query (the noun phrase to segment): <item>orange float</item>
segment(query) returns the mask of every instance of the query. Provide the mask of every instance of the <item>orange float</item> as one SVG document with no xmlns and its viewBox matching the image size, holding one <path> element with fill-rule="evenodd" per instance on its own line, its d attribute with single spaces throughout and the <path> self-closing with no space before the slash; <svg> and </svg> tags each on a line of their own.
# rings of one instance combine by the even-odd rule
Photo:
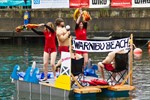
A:
<svg viewBox="0 0 150 100">
<path fill-rule="evenodd" d="M 138 60 L 142 59 L 142 53 L 140 54 L 134 54 L 134 59 Z"/>
<path fill-rule="evenodd" d="M 29 28 L 35 28 L 39 27 L 39 24 L 27 24 L 26 27 Z"/>
<path fill-rule="evenodd" d="M 150 49 L 148 49 L 148 53 L 150 56 Z"/>
<path fill-rule="evenodd" d="M 134 55 L 138 54 L 142 54 L 142 49 L 138 48 L 135 48 L 133 54 L 134 52 Z"/>
<path fill-rule="evenodd" d="M 82 14 L 83 18 L 83 21 L 87 21 L 91 20 L 91 16 L 90 15 L 87 11 L 83 11 L 83 16 Z"/>
<path fill-rule="evenodd" d="M 150 41 L 148 41 L 148 49 L 150 49 Z"/>
<path fill-rule="evenodd" d="M 84 10 L 82 15 L 83 19 L 83 21 L 90 21 L 92 19 L 89 13 L 90 12 L 88 12 Z M 80 14 L 80 12 L 79 8 L 77 8 L 74 13 L 73 16 L 74 20 L 76 21 L 78 18 Z"/>
<path fill-rule="evenodd" d="M 135 48 L 133 52 L 134 54 L 134 59 L 141 59 L 142 57 L 142 49 L 138 48 Z"/>
</svg>

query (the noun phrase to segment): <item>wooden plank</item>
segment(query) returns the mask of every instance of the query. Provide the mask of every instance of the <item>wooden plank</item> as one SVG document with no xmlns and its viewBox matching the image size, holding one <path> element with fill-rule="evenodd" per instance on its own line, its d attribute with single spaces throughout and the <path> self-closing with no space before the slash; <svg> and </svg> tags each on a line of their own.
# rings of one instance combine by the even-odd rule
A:
<svg viewBox="0 0 150 100">
<path fill-rule="evenodd" d="M 72 78 L 75 82 L 79 88 L 83 88 L 79 83 L 72 73 L 71 72 L 71 76 Z"/>
<path fill-rule="evenodd" d="M 105 88 L 112 87 L 108 85 L 104 85 L 102 86 L 88 86 L 86 87 L 95 88 Z"/>
<path fill-rule="evenodd" d="M 126 85 L 121 85 L 123 86 L 119 85 L 115 85 L 117 86 L 112 86 L 108 88 L 108 90 L 117 91 L 131 91 L 135 89 L 135 87 L 134 86 Z"/>
<path fill-rule="evenodd" d="M 89 87 L 86 87 L 82 88 L 77 88 L 73 90 L 75 91 L 73 92 L 82 94 L 91 93 L 97 93 L 101 92 L 101 89 L 99 88 Z"/>
</svg>

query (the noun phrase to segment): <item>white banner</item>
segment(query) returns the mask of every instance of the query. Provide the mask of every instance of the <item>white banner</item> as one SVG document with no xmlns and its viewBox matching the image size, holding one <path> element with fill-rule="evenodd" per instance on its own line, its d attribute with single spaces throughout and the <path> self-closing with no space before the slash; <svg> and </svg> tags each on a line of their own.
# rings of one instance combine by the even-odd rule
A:
<svg viewBox="0 0 150 100">
<path fill-rule="evenodd" d="M 71 61 L 70 52 L 62 52 L 61 55 L 61 61 L 62 59 L 61 66 L 60 75 L 72 75 L 70 74 L 71 72 Z"/>
<path fill-rule="evenodd" d="M 74 50 L 82 51 L 93 52 L 109 52 L 111 51 L 124 49 L 129 48 L 129 38 L 124 38 L 122 39 L 113 40 L 107 41 L 85 41 L 77 40 L 73 40 L 73 46 Z"/>
<path fill-rule="evenodd" d="M 45 8 L 69 8 L 69 0 L 32 0 L 32 9 L 36 9 Z"/>
<path fill-rule="evenodd" d="M 146 7 L 150 7 L 150 0 L 132 0 L 132 7 L 140 7 L 138 8 L 142 7 L 142 8 Z"/>
<path fill-rule="evenodd" d="M 110 4 L 110 0 L 90 0 L 90 3 L 89 8 L 109 8 Z"/>
</svg>

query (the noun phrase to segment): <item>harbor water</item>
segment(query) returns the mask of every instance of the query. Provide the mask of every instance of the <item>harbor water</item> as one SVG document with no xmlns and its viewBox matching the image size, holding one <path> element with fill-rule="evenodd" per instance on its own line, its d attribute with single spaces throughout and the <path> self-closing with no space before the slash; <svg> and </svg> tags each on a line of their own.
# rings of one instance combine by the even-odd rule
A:
<svg viewBox="0 0 150 100">
<path fill-rule="evenodd" d="M 17 64 L 20 65 L 20 71 L 24 71 L 28 68 L 27 67 L 31 65 L 33 61 L 36 61 L 38 65 L 42 67 L 43 45 L 41 44 L 37 44 L 37 45 L 30 43 L 32 44 L 25 44 L 20 46 L 15 44 L 2 44 L 1 42 L 0 47 L 0 100 L 41 100 L 38 95 L 36 97 L 36 94 L 20 93 L 18 96 L 15 85 L 12 83 L 11 82 L 10 76 L 14 66 L 15 65 Z M 139 60 L 134 60 L 133 65 L 133 84 L 136 88 L 137 89 L 132 92 L 131 92 L 129 97 L 113 98 L 100 98 L 102 97 L 86 98 L 82 99 L 83 100 L 92 100 L 90 99 L 99 100 L 149 100 L 150 98 L 150 77 L 149 79 L 150 73 L 150 54 L 149 54 L 146 46 L 143 47 L 144 44 L 141 44 L 136 46 L 141 47 L 142 47 L 143 51 L 143 53 L 142 58 L 138 59 Z M 108 53 L 90 53 L 89 56 L 95 64 L 104 59 L 107 54 Z M 73 97 L 71 98 L 67 98 L 51 97 L 52 99 L 50 100 L 59 100 L 57 99 L 64 100 L 82 100 L 78 98 L 79 99 L 77 99 Z M 42 100 L 48 100 L 43 97 L 43 99 Z"/>
</svg>

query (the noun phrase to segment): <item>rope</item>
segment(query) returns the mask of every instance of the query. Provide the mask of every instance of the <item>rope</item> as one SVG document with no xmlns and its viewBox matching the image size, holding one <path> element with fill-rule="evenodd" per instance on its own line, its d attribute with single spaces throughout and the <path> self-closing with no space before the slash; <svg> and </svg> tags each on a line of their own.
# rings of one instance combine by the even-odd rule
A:
<svg viewBox="0 0 150 100">
<path fill-rule="evenodd" d="M 147 43 L 140 47 L 141 49 L 145 47 L 146 45 L 147 47 L 147 45 L 150 41 L 147 41 Z M 138 48 L 134 45 L 136 44 L 133 44 L 134 48 Z"/>
<path fill-rule="evenodd" d="M 148 42 L 140 48 L 144 48 L 150 41 L 146 41 Z"/>
</svg>

